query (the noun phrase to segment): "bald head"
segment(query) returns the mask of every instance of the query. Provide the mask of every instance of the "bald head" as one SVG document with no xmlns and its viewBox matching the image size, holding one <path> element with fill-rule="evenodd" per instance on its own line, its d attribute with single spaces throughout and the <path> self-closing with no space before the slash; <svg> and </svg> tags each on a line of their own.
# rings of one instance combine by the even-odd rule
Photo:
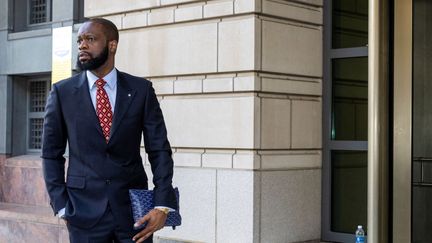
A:
<svg viewBox="0 0 432 243">
<path fill-rule="evenodd" d="M 116 25 L 109 20 L 102 18 L 93 18 L 86 21 L 84 22 L 87 23 L 94 23 L 102 25 L 104 29 L 104 33 L 108 41 L 110 41 L 114 40 L 118 42 L 119 40 L 119 34 Z"/>
</svg>

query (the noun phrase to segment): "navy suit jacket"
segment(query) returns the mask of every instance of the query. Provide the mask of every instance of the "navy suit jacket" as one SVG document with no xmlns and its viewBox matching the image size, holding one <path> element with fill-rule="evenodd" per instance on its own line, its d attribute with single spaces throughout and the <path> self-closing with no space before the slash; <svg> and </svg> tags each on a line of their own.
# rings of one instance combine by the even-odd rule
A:
<svg viewBox="0 0 432 243">
<path fill-rule="evenodd" d="M 90 228 L 96 224 L 103 214 L 108 204 L 120 226 L 130 230 L 133 226 L 133 221 L 128 190 L 132 188 L 147 189 L 148 185 L 140 154 L 140 146 L 143 133 L 145 147 L 151 166 L 153 176 L 155 199 L 155 205 L 165 206 L 176 209 L 177 205 L 175 195 L 172 186 L 173 164 L 170 145 L 167 139 L 167 134 L 162 113 L 156 96 L 151 84 L 148 80 L 117 71 L 117 93 L 110 139 L 106 144 L 90 95 L 86 73 L 82 72 L 70 78 L 59 82 L 53 85 L 47 102 L 43 133 L 43 142 L 42 153 L 44 177 L 54 213 L 65 207 L 65 217 L 69 223 L 84 228 Z M 67 173 L 65 178 L 65 160 L 64 155 L 67 143 L 69 147 L 69 155 Z"/>
</svg>

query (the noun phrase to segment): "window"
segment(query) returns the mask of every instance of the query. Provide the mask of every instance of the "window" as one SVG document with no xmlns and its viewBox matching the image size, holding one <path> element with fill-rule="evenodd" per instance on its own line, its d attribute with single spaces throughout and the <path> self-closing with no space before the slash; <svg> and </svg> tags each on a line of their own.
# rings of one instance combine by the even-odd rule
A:
<svg viewBox="0 0 432 243">
<path fill-rule="evenodd" d="M 49 0 L 29 0 L 29 7 L 28 11 L 29 15 L 29 24 L 38 24 L 47 22 L 51 21 L 51 8 L 50 4 L 51 5 Z"/>
<path fill-rule="evenodd" d="M 354 234 L 358 224 L 367 230 L 367 158 L 368 102 L 368 59 L 367 55 L 368 25 L 368 0 L 325 0 L 324 5 L 324 70 L 323 103 L 323 181 L 322 234 L 323 240 L 335 242 L 354 242 Z"/>
<path fill-rule="evenodd" d="M 48 94 L 49 90 L 50 80 L 46 79 L 35 79 L 29 80 L 28 93 L 28 130 L 27 135 L 28 145 L 27 149 L 29 152 L 41 150 L 42 137 L 43 120 L 45 109 L 46 101 Z"/>
<path fill-rule="evenodd" d="M 32 30 L 45 29 L 51 29 L 52 13 L 52 0 L 15 0 L 11 2 L 13 11 L 11 14 L 11 19 L 13 23 L 11 32 L 19 32 Z"/>
</svg>

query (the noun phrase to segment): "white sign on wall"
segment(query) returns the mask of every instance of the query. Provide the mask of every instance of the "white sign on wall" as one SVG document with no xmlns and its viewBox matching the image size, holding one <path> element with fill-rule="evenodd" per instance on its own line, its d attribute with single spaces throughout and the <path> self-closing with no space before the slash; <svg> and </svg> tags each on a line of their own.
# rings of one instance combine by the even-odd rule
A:
<svg viewBox="0 0 432 243">
<path fill-rule="evenodd" d="M 72 74 L 72 26 L 65 27 L 54 28 L 52 31 L 52 84 L 66 78 L 69 78 Z"/>
</svg>

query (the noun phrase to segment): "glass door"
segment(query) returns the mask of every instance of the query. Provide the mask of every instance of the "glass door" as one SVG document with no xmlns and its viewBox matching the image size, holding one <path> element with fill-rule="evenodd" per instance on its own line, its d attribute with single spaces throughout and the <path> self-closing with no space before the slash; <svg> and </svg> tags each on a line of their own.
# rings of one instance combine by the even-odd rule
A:
<svg viewBox="0 0 432 243">
<path fill-rule="evenodd" d="M 421 243 L 432 242 L 432 99 L 432 1 L 426 0 L 395 0 L 394 25 L 394 156 L 393 179 L 393 242 L 406 242 Z"/>
<path fill-rule="evenodd" d="M 426 0 L 413 0 L 413 60 L 412 66 L 413 72 L 413 118 L 412 131 L 413 135 L 412 152 L 412 243 L 432 242 L 432 139 L 432 1 Z"/>
</svg>

